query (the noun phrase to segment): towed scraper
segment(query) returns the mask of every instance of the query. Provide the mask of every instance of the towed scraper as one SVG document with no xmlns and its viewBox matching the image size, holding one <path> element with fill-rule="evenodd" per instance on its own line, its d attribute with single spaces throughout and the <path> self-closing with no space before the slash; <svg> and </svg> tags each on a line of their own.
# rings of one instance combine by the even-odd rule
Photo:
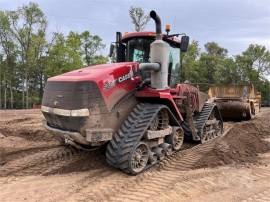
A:
<svg viewBox="0 0 270 202">
<path fill-rule="evenodd" d="M 249 120 L 255 117 L 256 114 L 259 113 L 260 109 L 261 96 L 259 92 L 256 92 L 255 88 L 254 88 L 253 84 L 245 85 L 234 85 L 214 85 L 209 87 L 208 94 L 212 102 L 216 103 L 222 115 L 223 119 L 232 120 Z"/>
</svg>

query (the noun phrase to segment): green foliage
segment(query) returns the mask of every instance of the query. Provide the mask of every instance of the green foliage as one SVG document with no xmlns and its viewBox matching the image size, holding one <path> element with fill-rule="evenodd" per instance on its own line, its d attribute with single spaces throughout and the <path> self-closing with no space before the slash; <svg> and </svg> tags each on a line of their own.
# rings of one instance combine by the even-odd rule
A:
<svg viewBox="0 0 270 202">
<path fill-rule="evenodd" d="M 214 57 L 222 57 L 222 58 L 226 57 L 228 52 L 227 49 L 225 49 L 221 47 L 215 42 L 210 42 L 206 43 L 204 47 L 205 47 L 207 54 Z"/>
<path fill-rule="evenodd" d="M 270 74 L 270 54 L 269 50 L 267 50 L 265 46 L 263 46 L 255 44 L 251 44 L 242 54 L 237 56 L 236 61 L 239 66 L 241 66 L 246 77 L 245 79 L 256 80 L 261 79 L 263 78 L 265 74 Z"/>
<path fill-rule="evenodd" d="M 262 93 L 262 97 L 265 101 L 267 98 L 269 103 L 270 95 L 270 86 L 269 82 L 264 76 L 269 75 L 270 71 L 270 52 L 263 46 L 255 44 L 251 44 L 242 54 L 237 55 L 234 57 L 228 57 L 228 51 L 224 48 L 220 47 L 216 42 L 210 42 L 205 45 L 205 52 L 200 51 L 198 42 L 192 41 L 187 52 L 182 55 L 182 81 L 188 80 L 193 83 L 214 84 L 246 84 L 251 82 L 255 85 L 256 89 Z"/>
<path fill-rule="evenodd" d="M 102 43 L 102 39 L 96 35 L 90 35 L 90 31 L 85 31 L 80 34 L 75 32 L 70 32 L 67 37 L 60 33 L 54 33 L 54 39 L 50 46 L 48 50 L 48 54 L 47 65 L 45 69 L 45 74 L 49 77 L 61 74 L 81 67 L 84 65 L 93 65 L 107 63 L 109 58 L 96 54 L 106 46 Z"/>
<path fill-rule="evenodd" d="M 251 44 L 242 54 L 237 56 L 236 58 L 236 62 L 238 66 L 238 68 L 242 70 L 242 80 L 247 81 L 253 82 L 255 86 L 262 94 L 263 101 L 268 101 L 269 104 L 270 102 L 270 85 L 269 81 L 265 78 L 265 75 L 269 75 L 270 73 L 270 54 L 269 50 L 267 50 L 265 46 L 260 45 L 256 44 Z"/>
<path fill-rule="evenodd" d="M 145 14 L 144 10 L 140 7 L 137 7 L 131 6 L 129 10 L 129 14 L 132 21 L 132 24 L 134 24 L 135 28 L 134 28 L 136 32 L 140 32 L 143 31 L 146 25 L 149 21 L 150 20 L 150 16 L 146 14 Z"/>
<path fill-rule="evenodd" d="M 225 68 L 224 66 L 225 64 L 225 58 L 227 55 L 227 50 L 219 46 L 217 43 L 213 42 L 208 42 L 205 46 L 206 52 L 201 54 L 201 56 L 199 62 L 200 66 L 203 70 L 204 79 L 205 77 L 207 81 L 207 82 L 211 84 L 221 80 L 221 78 L 217 76 L 220 76 L 219 71 Z"/>
<path fill-rule="evenodd" d="M 97 56 L 93 56 L 91 62 L 92 60 L 91 65 L 104 64 L 108 63 L 108 57 L 105 57 L 101 55 L 95 55 Z"/>
<path fill-rule="evenodd" d="M 53 76 L 69 71 L 80 68 L 85 65 L 99 64 L 108 62 L 108 58 L 100 55 L 99 51 L 105 47 L 100 37 L 96 35 L 91 35 L 87 30 L 81 33 L 71 32 L 66 36 L 60 33 L 54 33 L 52 41 L 48 42 L 46 35 L 47 20 L 45 15 L 36 3 L 30 3 L 12 11 L 0 11 L 0 108 L 29 108 L 34 103 L 40 103 L 42 98 L 43 90 L 47 78 Z"/>
<path fill-rule="evenodd" d="M 200 52 L 199 45 L 198 41 L 192 41 L 191 44 L 190 44 L 187 52 L 181 54 L 182 71 L 181 80 L 183 81 L 187 80 L 191 82 L 198 82 L 200 79 L 200 75 L 202 72 L 200 71 L 198 59 L 199 59 Z"/>
<path fill-rule="evenodd" d="M 103 60 L 104 59 L 103 61 L 99 59 L 98 61 L 96 57 L 101 57 L 96 55 L 98 51 L 99 51 L 104 48 L 105 48 L 105 44 L 102 43 L 102 39 L 97 35 L 91 35 L 89 31 L 86 31 L 81 34 L 82 46 L 82 50 L 84 61 L 89 67 L 89 65 L 98 64 L 103 64 L 100 62 L 104 62 L 104 61 L 108 62 L 108 57 L 107 60 L 104 56 Z"/>
<path fill-rule="evenodd" d="M 74 68 L 78 68 L 83 65 L 80 59 L 80 53 L 78 53 L 78 46 L 80 46 L 77 36 L 73 33 L 70 33 L 67 38 L 67 40 L 63 34 L 55 33 L 54 36 L 54 40 L 48 50 L 47 64 L 45 70 L 46 75 L 49 77 L 73 70 Z"/>
</svg>

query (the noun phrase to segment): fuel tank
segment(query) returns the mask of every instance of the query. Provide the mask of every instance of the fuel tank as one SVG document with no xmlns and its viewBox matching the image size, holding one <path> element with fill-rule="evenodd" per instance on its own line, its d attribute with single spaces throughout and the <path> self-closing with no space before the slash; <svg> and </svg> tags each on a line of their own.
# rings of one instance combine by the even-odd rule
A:
<svg viewBox="0 0 270 202">
<path fill-rule="evenodd" d="M 48 129 L 54 132 L 60 133 L 64 136 L 69 136 L 68 133 L 78 133 L 85 141 L 80 142 L 99 143 L 110 138 L 114 131 L 118 129 L 123 121 L 137 102 L 134 93 L 141 79 L 138 63 L 131 62 L 123 63 L 106 64 L 87 67 L 50 78 L 48 80 L 44 90 L 41 110 L 46 120 L 45 124 Z M 104 133 L 106 137 L 104 138 Z"/>
</svg>

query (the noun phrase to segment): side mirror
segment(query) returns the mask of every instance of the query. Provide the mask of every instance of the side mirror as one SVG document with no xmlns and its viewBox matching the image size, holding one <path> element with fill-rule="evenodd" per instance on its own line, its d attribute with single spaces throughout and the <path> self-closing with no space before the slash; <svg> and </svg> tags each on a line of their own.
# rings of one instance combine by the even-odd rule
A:
<svg viewBox="0 0 270 202">
<path fill-rule="evenodd" d="M 115 45 L 111 43 L 109 51 L 109 57 L 112 57 L 115 47 Z"/>
<path fill-rule="evenodd" d="M 181 37 L 180 48 L 181 52 L 187 52 L 188 47 L 189 43 L 189 36 L 183 36 Z"/>
</svg>

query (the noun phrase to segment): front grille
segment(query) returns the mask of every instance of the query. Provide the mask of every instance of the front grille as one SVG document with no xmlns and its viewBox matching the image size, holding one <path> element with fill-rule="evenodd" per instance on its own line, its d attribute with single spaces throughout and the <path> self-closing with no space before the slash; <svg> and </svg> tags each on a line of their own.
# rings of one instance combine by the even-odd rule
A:
<svg viewBox="0 0 270 202">
<path fill-rule="evenodd" d="M 97 105 L 103 105 L 104 107 L 104 102 L 98 87 L 95 82 L 86 81 L 78 82 L 48 81 L 45 87 L 42 103 L 43 107 L 44 106 L 56 108 L 67 109 L 71 110 L 74 109 L 90 108 Z"/>
<path fill-rule="evenodd" d="M 86 117 L 69 117 L 61 116 L 53 114 L 48 114 L 50 113 L 43 112 L 43 114 L 45 118 L 47 121 L 48 125 L 54 128 L 56 128 L 69 131 L 80 132 L 81 126 L 82 128 L 86 120 Z"/>
<path fill-rule="evenodd" d="M 62 109 L 73 110 L 87 108 L 91 111 L 91 108 L 95 108 L 99 107 L 101 112 L 104 112 L 106 109 L 103 98 L 100 92 L 98 87 L 95 82 L 87 81 L 77 82 L 49 81 L 46 85 L 44 92 L 42 103 L 43 106 Z M 85 124 L 87 117 L 78 117 L 62 116 L 54 114 L 43 112 L 44 116 L 48 123 L 51 127 L 58 128 L 64 130 L 75 131 L 79 131 L 81 127 Z"/>
</svg>

